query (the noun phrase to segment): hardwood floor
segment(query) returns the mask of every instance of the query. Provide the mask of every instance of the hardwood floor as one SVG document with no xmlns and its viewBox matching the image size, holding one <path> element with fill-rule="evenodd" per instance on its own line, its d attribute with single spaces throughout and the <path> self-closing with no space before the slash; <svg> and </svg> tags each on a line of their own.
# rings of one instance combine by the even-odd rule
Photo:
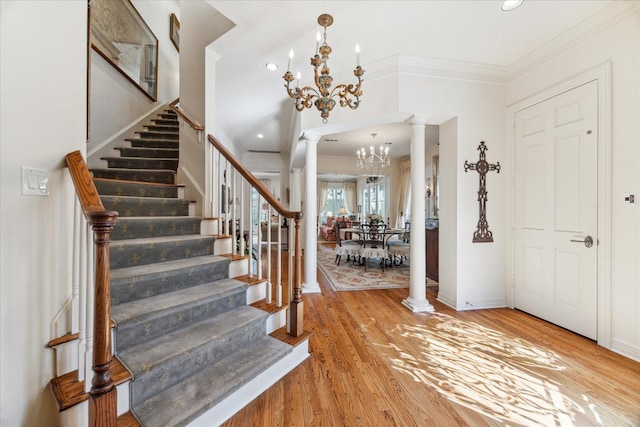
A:
<svg viewBox="0 0 640 427">
<path fill-rule="evenodd" d="M 408 294 L 408 289 L 344 292 L 334 292 L 318 273 L 322 294 L 305 294 L 305 329 L 312 331 L 309 358 L 223 425 L 228 427 L 241 426 L 495 426 L 503 425 L 552 426 L 640 426 L 640 364 L 597 346 L 594 342 L 516 310 L 500 309 L 457 312 L 437 302 L 435 293 L 429 291 L 427 297 L 437 310 L 432 314 L 411 313 L 400 303 Z M 318 250 L 331 250 L 330 245 L 320 245 Z"/>
</svg>

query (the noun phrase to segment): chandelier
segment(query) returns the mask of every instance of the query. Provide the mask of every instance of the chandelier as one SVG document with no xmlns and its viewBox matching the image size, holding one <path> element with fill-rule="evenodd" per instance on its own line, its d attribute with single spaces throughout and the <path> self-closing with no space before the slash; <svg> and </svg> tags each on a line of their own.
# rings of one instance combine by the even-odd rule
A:
<svg viewBox="0 0 640 427">
<path fill-rule="evenodd" d="M 316 38 L 316 54 L 310 58 L 311 64 L 314 68 L 314 80 L 316 88 L 309 86 L 299 87 L 301 76 L 300 72 L 297 73 L 297 86 L 292 89 L 289 84 L 295 79 L 290 70 L 293 56 L 293 49 L 289 53 L 289 61 L 287 71 L 283 77 L 288 95 L 295 100 L 296 110 L 301 111 L 314 105 L 321 113 L 323 123 L 327 123 L 329 114 L 337 102 L 333 98 L 338 97 L 341 107 L 347 106 L 355 110 L 360 104 L 362 77 L 364 72 L 359 63 L 359 47 L 356 43 L 356 67 L 353 72 L 357 79 L 357 84 L 340 84 L 331 89 L 333 82 L 327 63 L 332 50 L 326 40 L 327 36 L 326 30 L 333 22 L 332 16 L 328 14 L 323 14 L 318 17 L 317 23 L 324 28 L 324 40 L 320 46 L 321 37 L 318 31 Z"/>
<path fill-rule="evenodd" d="M 375 138 L 378 133 L 371 133 L 372 139 L 372 143 L 368 156 L 364 147 L 357 151 L 357 156 L 356 167 L 363 169 L 368 183 L 373 183 L 378 182 L 383 175 L 384 170 L 390 165 L 390 158 L 388 153 L 389 149 L 388 147 L 384 148 L 381 145 L 378 152 L 376 152 L 375 145 Z"/>
</svg>

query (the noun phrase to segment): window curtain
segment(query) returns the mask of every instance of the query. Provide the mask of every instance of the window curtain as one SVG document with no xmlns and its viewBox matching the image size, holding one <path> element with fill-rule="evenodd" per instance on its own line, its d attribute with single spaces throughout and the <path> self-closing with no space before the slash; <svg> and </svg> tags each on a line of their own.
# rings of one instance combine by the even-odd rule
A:
<svg viewBox="0 0 640 427">
<path fill-rule="evenodd" d="M 348 181 L 344 183 L 344 194 L 345 206 L 350 214 L 356 214 L 357 190 L 357 182 Z"/>
<path fill-rule="evenodd" d="M 317 210 L 318 216 L 323 211 L 326 205 L 328 194 L 329 182 L 325 181 L 318 181 L 317 188 Z"/>
<path fill-rule="evenodd" d="M 400 228 L 404 226 L 403 221 L 403 214 L 404 216 L 405 220 L 408 214 L 406 211 L 408 201 L 410 196 L 411 188 L 410 184 L 411 166 L 411 160 L 406 160 L 401 162 L 400 167 L 400 185 L 399 200 L 398 211 L 400 214 L 396 219 L 396 228 Z"/>
</svg>

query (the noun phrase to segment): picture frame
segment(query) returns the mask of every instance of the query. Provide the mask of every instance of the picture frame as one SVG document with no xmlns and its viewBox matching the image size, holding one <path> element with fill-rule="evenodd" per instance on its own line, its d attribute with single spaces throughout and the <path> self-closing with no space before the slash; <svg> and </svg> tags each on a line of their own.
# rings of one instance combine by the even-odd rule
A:
<svg viewBox="0 0 640 427">
<path fill-rule="evenodd" d="M 170 34 L 170 39 L 177 51 L 179 52 L 180 36 L 180 23 L 176 15 L 173 12 L 170 16 L 170 29 L 169 36 Z"/>
<path fill-rule="evenodd" d="M 91 0 L 90 35 L 92 49 L 96 52 L 118 71 L 121 75 L 132 83 L 143 93 L 153 101 L 157 101 L 158 45 L 158 40 L 141 16 L 129 0 Z"/>
</svg>

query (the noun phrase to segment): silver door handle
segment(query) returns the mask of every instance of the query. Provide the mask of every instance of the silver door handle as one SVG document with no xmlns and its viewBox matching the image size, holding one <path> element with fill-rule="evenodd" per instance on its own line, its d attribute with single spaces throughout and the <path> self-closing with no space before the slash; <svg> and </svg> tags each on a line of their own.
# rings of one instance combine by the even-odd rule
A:
<svg viewBox="0 0 640 427">
<path fill-rule="evenodd" d="M 593 239 L 591 236 L 587 236 L 583 239 L 585 240 L 576 240 L 572 239 L 570 240 L 571 242 L 582 243 L 588 248 L 592 247 L 593 245 Z"/>
</svg>

